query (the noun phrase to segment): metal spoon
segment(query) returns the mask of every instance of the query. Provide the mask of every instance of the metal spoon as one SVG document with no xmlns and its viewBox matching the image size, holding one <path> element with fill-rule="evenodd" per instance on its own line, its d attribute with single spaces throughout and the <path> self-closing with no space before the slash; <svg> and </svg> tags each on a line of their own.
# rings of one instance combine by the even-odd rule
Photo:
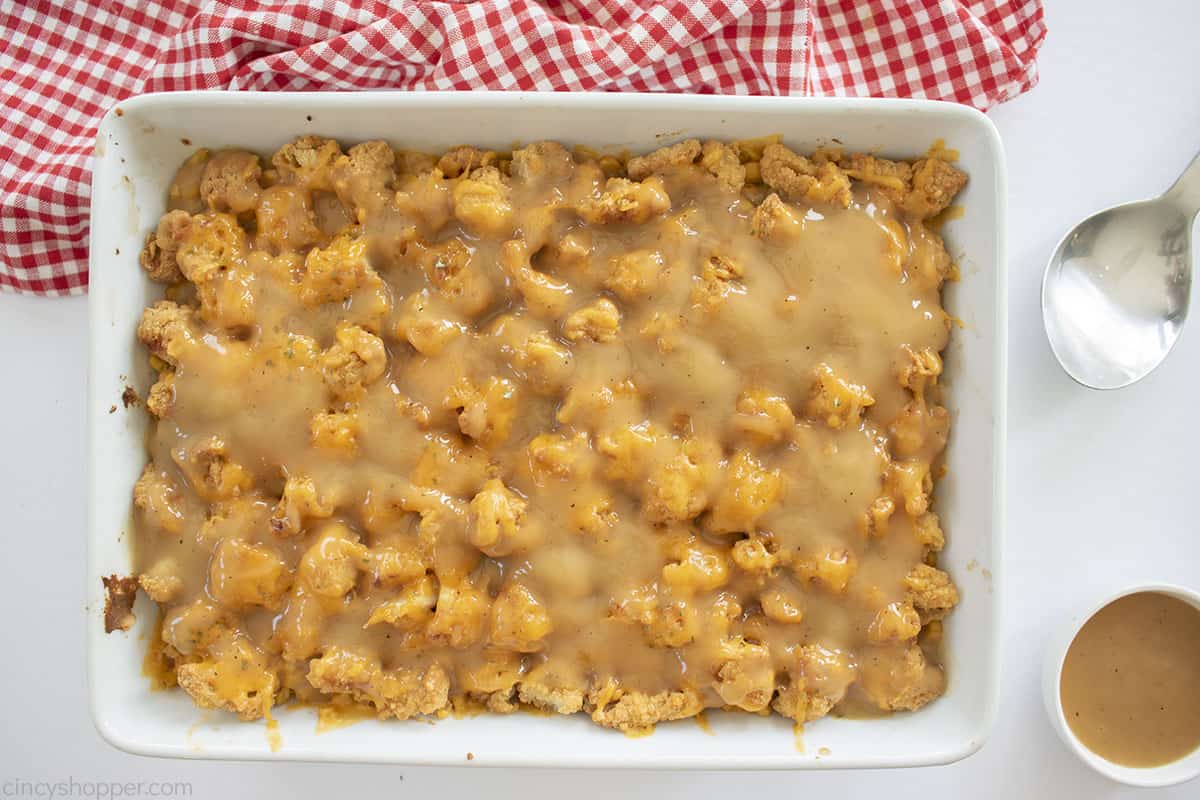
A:
<svg viewBox="0 0 1200 800">
<path fill-rule="evenodd" d="M 1128 203 L 1099 212 L 1080 223 L 1062 239 L 1046 268 L 1042 288 L 1043 320 L 1051 348 L 1067 373 L 1080 384 L 1094 389 L 1116 389 L 1131 385 L 1147 375 L 1162 362 L 1175 344 L 1187 316 L 1192 278 L 1191 222 L 1200 209 L 1200 154 L 1167 192 L 1157 199 Z"/>
</svg>

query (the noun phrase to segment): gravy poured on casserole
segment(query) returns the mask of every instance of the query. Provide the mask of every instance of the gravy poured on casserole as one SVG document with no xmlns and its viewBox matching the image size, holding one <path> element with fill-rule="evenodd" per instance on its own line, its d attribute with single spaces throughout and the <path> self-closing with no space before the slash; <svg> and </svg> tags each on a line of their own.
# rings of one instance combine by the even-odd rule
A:
<svg viewBox="0 0 1200 800">
<path fill-rule="evenodd" d="M 435 158 L 368 141 L 344 152 L 335 141 L 308 136 L 286 145 L 265 164 L 245 150 L 199 151 L 183 165 L 170 191 L 170 207 L 141 256 L 151 278 L 169 284 L 168 299 L 146 310 L 137 332 L 160 376 L 150 393 L 149 462 L 135 489 L 136 563 L 142 589 L 163 608 L 159 660 L 198 704 L 257 718 L 286 701 L 358 703 L 382 717 L 408 718 L 470 707 L 504 713 L 525 705 L 562 713 L 587 712 L 596 723 L 630 732 L 720 706 L 814 720 L 847 701 L 889 711 L 919 708 L 943 692 L 939 621 L 958 601 L 955 585 L 935 564 L 944 537 L 930 498 L 950 423 L 937 386 L 950 326 L 939 297 L 952 260 L 926 221 L 947 207 L 966 176 L 936 156 L 909 163 L 827 151 L 804 157 L 771 140 L 730 143 L 687 141 L 625 161 L 543 142 L 503 154 L 462 146 Z"/>
</svg>

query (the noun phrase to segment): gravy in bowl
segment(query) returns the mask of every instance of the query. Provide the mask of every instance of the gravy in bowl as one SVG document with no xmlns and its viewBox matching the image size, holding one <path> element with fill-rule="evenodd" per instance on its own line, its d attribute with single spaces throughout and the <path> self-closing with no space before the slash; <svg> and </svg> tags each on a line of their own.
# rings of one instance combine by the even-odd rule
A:
<svg viewBox="0 0 1200 800">
<path fill-rule="evenodd" d="M 1128 767 L 1154 767 L 1176 761 L 1200 746 L 1200 609 L 1171 595 L 1146 591 L 1121 597 L 1099 610 L 1079 631 L 1069 648 L 1063 666 L 1060 683 L 1062 707 L 1070 729 L 1084 746 L 1111 762 Z"/>
</svg>

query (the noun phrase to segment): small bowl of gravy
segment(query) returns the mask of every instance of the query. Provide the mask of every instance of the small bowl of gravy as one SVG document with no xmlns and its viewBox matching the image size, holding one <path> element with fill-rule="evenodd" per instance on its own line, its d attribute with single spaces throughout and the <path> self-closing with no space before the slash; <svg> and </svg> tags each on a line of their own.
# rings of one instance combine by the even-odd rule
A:
<svg viewBox="0 0 1200 800">
<path fill-rule="evenodd" d="M 1147 585 L 1125 590 L 1073 619 L 1050 647 L 1044 674 L 1044 700 L 1053 726 L 1068 748 L 1094 769 L 1113 780 L 1136 786 L 1164 786 L 1184 782 L 1200 775 L 1200 593 L 1173 585 Z"/>
</svg>

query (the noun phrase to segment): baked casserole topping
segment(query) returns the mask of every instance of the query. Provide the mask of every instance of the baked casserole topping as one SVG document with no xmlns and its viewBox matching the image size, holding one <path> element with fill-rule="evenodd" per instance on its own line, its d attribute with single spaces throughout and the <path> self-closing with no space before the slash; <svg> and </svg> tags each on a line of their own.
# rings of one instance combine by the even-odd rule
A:
<svg viewBox="0 0 1200 800">
<path fill-rule="evenodd" d="M 148 238 L 140 262 L 169 298 L 146 309 L 137 332 L 159 377 L 149 393 L 149 461 L 134 490 L 135 564 L 141 589 L 162 608 L 162 623 L 150 658 L 198 703 L 255 720 L 285 701 L 367 706 L 381 718 L 537 707 L 633 733 L 716 706 L 811 720 L 838 709 L 916 710 L 943 692 L 939 621 L 959 600 L 954 583 L 935 563 L 945 539 L 931 500 L 950 421 L 937 384 L 950 328 L 940 295 L 953 263 L 929 219 L 945 210 L 967 177 L 936 153 L 911 163 L 827 149 L 801 156 L 771 138 L 730 143 L 688 140 L 627 160 L 543 141 L 506 153 L 461 146 L 439 156 L 306 136 L 285 145 L 266 162 L 246 150 L 198 151 L 182 165 L 170 189 L 169 210 Z"/>
</svg>

